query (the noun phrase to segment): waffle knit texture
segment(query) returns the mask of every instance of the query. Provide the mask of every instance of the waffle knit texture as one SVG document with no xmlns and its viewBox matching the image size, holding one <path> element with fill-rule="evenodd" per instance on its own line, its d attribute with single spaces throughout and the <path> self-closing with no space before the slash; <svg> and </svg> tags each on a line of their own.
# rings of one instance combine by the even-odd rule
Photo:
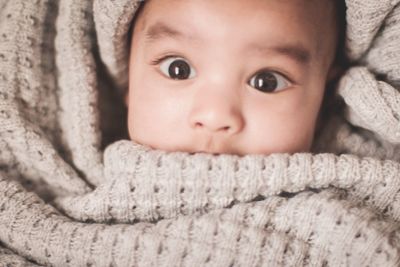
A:
<svg viewBox="0 0 400 267">
<path fill-rule="evenodd" d="M 400 266 L 400 83 L 400 0 L 347 0 L 347 52 L 353 65 L 342 77 L 338 86 L 339 97 L 337 112 L 324 122 L 323 130 L 316 138 L 312 153 L 253 155 L 246 156 L 172 153 L 151 149 L 124 139 L 118 133 L 124 130 L 126 118 L 120 91 L 127 87 L 128 43 L 127 34 L 139 2 L 132 0 L 0 0 L 0 266 L 314 266 Z"/>
</svg>

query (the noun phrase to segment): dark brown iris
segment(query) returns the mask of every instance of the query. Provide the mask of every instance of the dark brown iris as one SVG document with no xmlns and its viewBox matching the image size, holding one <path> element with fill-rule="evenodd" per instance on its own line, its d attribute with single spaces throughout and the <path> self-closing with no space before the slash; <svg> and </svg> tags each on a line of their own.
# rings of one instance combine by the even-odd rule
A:
<svg viewBox="0 0 400 267">
<path fill-rule="evenodd" d="M 255 77 L 254 87 L 259 90 L 263 92 L 272 92 L 276 90 L 278 83 L 277 79 L 273 73 L 269 72 L 259 72 Z"/>
<path fill-rule="evenodd" d="M 187 62 L 186 62 L 182 60 L 176 60 L 172 62 L 168 69 L 169 75 L 172 79 L 181 80 L 188 79 L 190 75 L 190 67 Z"/>
</svg>

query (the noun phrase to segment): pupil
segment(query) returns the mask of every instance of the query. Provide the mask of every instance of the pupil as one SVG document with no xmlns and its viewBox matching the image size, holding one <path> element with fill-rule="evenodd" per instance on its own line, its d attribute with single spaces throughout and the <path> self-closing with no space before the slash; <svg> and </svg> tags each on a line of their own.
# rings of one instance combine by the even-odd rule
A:
<svg viewBox="0 0 400 267">
<path fill-rule="evenodd" d="M 187 79 L 190 75 L 190 67 L 185 61 L 181 60 L 174 60 L 176 61 L 172 62 L 169 68 L 169 74 L 171 78 L 176 79 L 182 80 L 183 79 Z"/>
<path fill-rule="evenodd" d="M 264 92 L 272 92 L 277 89 L 278 82 L 276 78 L 273 74 L 268 72 L 264 72 L 257 75 L 255 79 L 255 85 L 256 89 L 258 89 Z"/>
</svg>

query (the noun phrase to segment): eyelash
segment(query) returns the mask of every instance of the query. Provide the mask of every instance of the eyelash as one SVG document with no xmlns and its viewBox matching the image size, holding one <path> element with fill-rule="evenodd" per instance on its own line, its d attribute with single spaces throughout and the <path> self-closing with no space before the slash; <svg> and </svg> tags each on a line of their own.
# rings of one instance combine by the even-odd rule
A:
<svg viewBox="0 0 400 267">
<path fill-rule="evenodd" d="M 288 82 L 293 85 L 297 83 L 296 82 L 286 74 L 280 71 L 266 68 L 264 68 L 255 72 L 251 77 L 256 74 L 262 71 L 266 71 L 270 72 L 275 73 L 282 76 L 283 78 L 287 79 Z M 150 64 L 156 66 L 160 64 L 161 62 L 170 58 L 179 57 L 185 58 L 185 57 L 174 54 L 167 54 L 169 55 L 164 55 L 152 60 Z"/>
<path fill-rule="evenodd" d="M 163 61 L 170 58 L 176 57 L 180 57 L 182 56 L 174 55 L 165 55 L 160 57 L 159 57 L 153 60 L 152 60 L 150 64 L 153 65 L 158 65 Z"/>
</svg>

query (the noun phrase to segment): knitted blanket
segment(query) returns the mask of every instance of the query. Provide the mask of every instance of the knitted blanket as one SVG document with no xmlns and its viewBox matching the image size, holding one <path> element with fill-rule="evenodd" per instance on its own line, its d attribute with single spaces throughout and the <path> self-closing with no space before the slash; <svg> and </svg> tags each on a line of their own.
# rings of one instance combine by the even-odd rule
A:
<svg viewBox="0 0 400 267">
<path fill-rule="evenodd" d="M 341 78 L 338 90 L 340 96 L 335 114 L 325 121 L 322 132 L 318 135 L 311 153 L 234 156 L 159 151 L 126 140 L 126 117 L 121 92 L 127 85 L 128 44 L 127 37 L 129 27 L 140 1 L 126 0 L 0 0 L 0 266 L 290 266 L 399 266 L 400 259 L 400 0 L 347 0 L 347 50 L 352 66 Z"/>
</svg>

